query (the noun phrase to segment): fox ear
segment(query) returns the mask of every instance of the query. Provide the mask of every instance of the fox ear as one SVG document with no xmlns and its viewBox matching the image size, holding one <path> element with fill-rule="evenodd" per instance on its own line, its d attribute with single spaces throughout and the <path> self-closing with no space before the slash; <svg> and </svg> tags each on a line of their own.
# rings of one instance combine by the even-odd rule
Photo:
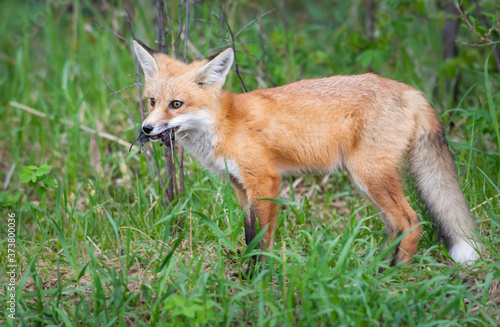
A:
<svg viewBox="0 0 500 327">
<path fill-rule="evenodd" d="M 227 75 L 232 65 L 234 57 L 233 49 L 229 48 L 219 54 L 201 68 L 198 73 L 197 77 L 196 82 L 202 86 L 218 86 L 222 87 L 225 81 Z"/>
<path fill-rule="evenodd" d="M 156 61 L 153 56 L 156 52 L 144 45 L 141 41 L 137 40 L 133 40 L 134 49 L 137 57 L 142 68 L 147 78 L 151 78 L 159 69 Z"/>
</svg>

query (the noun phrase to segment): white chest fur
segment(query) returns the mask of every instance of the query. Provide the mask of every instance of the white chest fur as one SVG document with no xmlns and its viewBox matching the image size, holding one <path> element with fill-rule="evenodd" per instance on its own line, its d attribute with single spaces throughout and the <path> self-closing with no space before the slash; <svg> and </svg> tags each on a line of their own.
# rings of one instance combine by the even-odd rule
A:
<svg viewBox="0 0 500 327">
<path fill-rule="evenodd" d="M 232 177 L 241 181 L 241 175 L 238 166 L 234 160 L 227 158 L 215 156 L 215 151 L 218 138 L 214 126 L 212 118 L 205 111 L 201 110 L 195 114 L 187 114 L 177 117 L 168 124 L 173 127 L 179 126 L 176 135 L 176 139 L 186 150 L 189 153 L 199 161 L 203 167 L 215 174 L 221 176 L 226 176 L 226 164 L 227 170 Z"/>
</svg>

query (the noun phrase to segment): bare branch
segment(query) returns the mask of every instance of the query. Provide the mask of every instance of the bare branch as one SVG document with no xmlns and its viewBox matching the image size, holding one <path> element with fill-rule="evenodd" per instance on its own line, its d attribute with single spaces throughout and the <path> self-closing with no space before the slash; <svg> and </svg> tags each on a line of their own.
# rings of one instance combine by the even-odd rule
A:
<svg viewBox="0 0 500 327">
<path fill-rule="evenodd" d="M 149 143 L 145 144 L 145 149 L 144 151 L 146 155 L 146 157 L 148 161 L 149 168 L 152 180 L 154 180 L 153 173 L 151 167 L 150 159 L 147 158 L 152 158 L 151 162 L 152 162 L 154 168 L 158 179 L 159 180 L 161 189 L 164 190 L 165 188 L 163 181 L 161 177 L 160 171 L 157 163 L 152 151 L 152 149 Z M 162 203 L 165 207 L 165 205 L 162 199 Z"/>
<path fill-rule="evenodd" d="M 221 49 L 230 46 L 232 46 L 233 43 L 227 43 L 223 45 L 215 48 L 212 48 L 200 55 L 199 58 L 203 58 L 204 57 L 209 53 L 215 50 L 217 50 L 220 52 Z M 238 43 L 235 43 L 235 45 L 243 45 L 253 43 L 258 43 L 261 41 L 253 40 L 251 41 L 242 42 Z M 236 50 L 239 51 L 241 50 Z"/>
<path fill-rule="evenodd" d="M 180 185 L 180 193 L 184 193 L 185 192 L 184 175 L 184 167 L 183 163 L 184 157 L 184 150 L 182 146 L 180 145 L 178 145 L 179 153 L 178 152 L 179 158 L 179 168 L 178 166 L 179 171 Z"/>
<path fill-rule="evenodd" d="M 224 7 L 225 6 L 221 5 L 221 12 L 219 20 L 220 22 L 219 40 L 219 50 L 220 52 L 222 48 L 222 44 L 223 26 L 224 8 Z"/>
<path fill-rule="evenodd" d="M 175 148 L 173 141 L 172 143 L 172 138 L 169 138 L 170 144 L 170 153 L 172 160 L 172 167 L 174 174 L 172 175 L 173 181 L 173 188 L 175 191 L 174 196 L 175 198 L 178 194 L 179 196 L 179 189 L 177 184 L 177 180 L 175 172 L 175 165 L 174 146 Z"/>
<path fill-rule="evenodd" d="M 139 86 L 139 84 L 137 83 L 133 83 L 135 84 L 132 84 L 120 90 L 113 92 L 115 93 L 109 93 L 113 95 L 116 94 L 120 93 L 130 88 L 135 86 Z"/>
<path fill-rule="evenodd" d="M 129 21 L 130 26 L 131 30 L 131 32 L 134 39 L 135 37 L 135 31 L 133 25 L 133 21 L 131 16 L 130 5 L 129 7 L 129 2 L 130 1 L 126 0 L 127 9 L 126 10 Z"/>
<path fill-rule="evenodd" d="M 176 40 L 176 47 L 175 58 L 179 58 L 180 48 L 180 41 L 183 30 L 182 17 L 182 3 L 185 1 L 183 0 L 178 0 L 178 34 Z"/>
<path fill-rule="evenodd" d="M 6 190 L 8 190 L 10 184 L 11 178 L 14 172 L 16 165 L 15 161 L 10 167 L 6 174 L 3 185 L 3 189 Z"/>
<path fill-rule="evenodd" d="M 168 23 L 171 40 L 171 52 L 172 56 L 174 55 L 175 51 L 175 39 L 172 27 L 167 5 L 166 0 L 164 0 L 164 5 L 165 11 L 167 18 L 167 23 Z"/>
<path fill-rule="evenodd" d="M 173 162 L 173 157 L 171 151 L 169 151 L 168 147 L 164 147 L 165 163 L 165 176 L 166 188 L 165 190 L 167 202 L 169 205 L 175 197 L 174 192 L 173 184 L 173 180 L 175 177 L 175 168 Z"/>
<path fill-rule="evenodd" d="M 97 24 L 102 28 L 115 36 L 127 42 L 129 42 L 128 40 L 114 32 L 108 29 L 101 24 L 94 18 L 93 21 Z"/>
<path fill-rule="evenodd" d="M 167 54 L 168 52 L 166 40 L 166 35 L 164 19 L 163 14 L 163 9 L 164 3 L 160 0 L 156 0 L 157 10 L 157 39 L 159 52 Z"/>
<path fill-rule="evenodd" d="M 184 63 L 186 61 L 187 49 L 188 32 L 189 14 L 189 0 L 184 0 L 185 4 L 185 16 L 184 21 L 185 25 L 184 30 L 184 35 L 183 54 L 183 59 Z"/>
<path fill-rule="evenodd" d="M 126 107 L 116 93 L 109 83 L 108 81 L 102 72 L 100 72 L 105 82 L 112 92 L 112 93 L 122 106 L 126 112 L 133 124 L 136 130 L 138 134 L 139 130 L 136 124 L 130 113 Z"/>
<path fill-rule="evenodd" d="M 494 45 L 500 43 L 500 42 L 491 40 L 490 38 L 492 32 L 497 38 L 499 34 L 493 29 L 486 33 L 485 38 L 486 36 L 486 40 L 480 39 L 481 43 L 487 41 L 485 45 Z M 485 28 L 488 24 L 487 19 L 480 9 L 480 5 L 478 1 L 479 0 L 474 0 L 474 1 L 476 5 L 476 10 L 480 19 L 480 20 Z M 495 61 L 497 68 L 498 73 L 500 74 L 500 50 L 497 48 L 493 48 L 492 50 Z M 498 20 L 498 15 L 497 18 Z"/>
<path fill-rule="evenodd" d="M 495 41 L 490 38 L 492 32 L 498 35 L 494 29 L 489 31 L 484 36 L 476 29 L 476 24 L 471 23 L 466 12 L 464 13 L 461 9 L 459 5 L 456 6 L 461 16 L 461 18 L 466 24 L 468 29 L 476 35 L 479 40 L 479 43 L 472 43 L 460 41 L 456 40 L 457 43 L 463 44 L 468 46 L 477 47 L 492 46 L 500 43 L 500 41 Z M 479 6 L 479 1 L 475 0 L 476 8 L 480 20 L 483 26 L 488 26 L 486 18 L 482 13 Z M 500 53 L 497 48 L 493 48 L 492 51 L 495 61 L 497 68 L 498 73 L 500 74 Z"/>
<path fill-rule="evenodd" d="M 497 44 L 500 44 L 500 41 L 491 41 L 484 43 L 473 43 L 465 42 L 457 40 L 455 42 L 465 45 L 475 47 L 480 47 L 489 46 Z"/>
<path fill-rule="evenodd" d="M 231 36 L 232 42 L 232 46 L 234 54 L 235 65 L 235 69 L 238 77 L 240 81 L 241 86 L 244 93 L 248 92 L 247 91 L 240 73 L 236 54 L 235 41 L 234 35 L 230 26 L 226 18 L 224 20 Z M 218 15 L 214 12 L 213 13 L 214 15 L 220 19 Z"/>
<path fill-rule="evenodd" d="M 193 18 L 195 19 L 191 19 L 188 21 L 193 22 L 203 22 L 211 25 L 215 24 L 213 22 L 203 19 Z"/>
<path fill-rule="evenodd" d="M 277 7 L 260 15 L 256 18 L 250 22 L 241 29 L 234 35 L 234 39 L 236 39 L 241 32 L 242 32 L 255 22 L 261 18 L 272 12 L 273 12 L 279 8 Z"/>
<path fill-rule="evenodd" d="M 78 125 L 80 129 L 91 134 L 97 135 L 103 138 L 108 140 L 113 141 L 128 148 L 130 145 L 130 143 L 118 137 L 111 134 L 82 125 Z M 19 103 L 10 100 L 9 105 L 20 109 L 34 115 L 39 117 L 44 118 L 54 119 L 54 117 L 48 115 L 35 109 Z M 59 121 L 68 126 L 72 128 L 75 124 L 73 121 L 65 119 L 60 119 Z"/>
</svg>

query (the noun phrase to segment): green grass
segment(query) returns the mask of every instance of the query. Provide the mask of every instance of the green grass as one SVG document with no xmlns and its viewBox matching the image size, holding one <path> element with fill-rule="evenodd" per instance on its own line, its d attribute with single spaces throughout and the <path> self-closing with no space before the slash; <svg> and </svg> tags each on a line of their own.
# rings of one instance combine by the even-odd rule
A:
<svg viewBox="0 0 500 327">
<path fill-rule="evenodd" d="M 124 110 L 112 95 L 101 76 L 102 71 L 116 91 L 133 84 L 136 68 L 130 45 L 100 28 L 93 19 L 131 40 L 128 22 L 122 3 L 101 4 L 85 1 L 21 2 L 2 1 L 0 5 L 0 105 L 4 126 L 0 133 L 1 222 L 12 212 L 17 215 L 17 311 L 15 324 L 2 309 L 1 325 L 212 325 L 455 326 L 491 326 L 500 324 L 500 232 L 499 77 L 489 50 L 460 46 L 458 57 L 452 61 L 441 60 L 439 29 L 445 18 L 432 1 L 399 5 L 392 1 L 378 1 L 377 37 L 371 41 L 365 32 L 363 11 L 354 3 L 342 2 L 334 4 L 286 3 L 286 27 L 281 8 L 242 32 L 239 42 L 261 40 L 241 47 L 237 57 L 248 89 L 285 84 L 299 79 L 371 71 L 421 88 L 440 114 L 447 129 L 465 196 L 478 222 L 485 247 L 480 260 L 470 267 L 454 266 L 412 190 L 408 192 L 410 204 L 422 215 L 424 232 L 413 265 L 388 268 L 382 249 L 384 232 L 376 210 L 364 199 L 343 173 L 324 177 L 285 178 L 279 195 L 290 203 L 280 205 L 275 240 L 276 244 L 261 272 L 249 282 L 230 277 L 246 264 L 242 213 L 228 183 L 206 172 L 188 156 L 185 163 L 187 191 L 176 206 L 162 207 L 159 181 L 151 178 L 145 156 L 122 145 L 79 129 L 84 125 L 132 142 L 136 133 Z M 188 59 L 219 45 L 218 21 L 211 13 L 219 10 L 215 2 L 201 2 L 194 8 L 191 17 L 210 21 L 192 20 L 189 35 L 194 48 L 188 48 Z M 280 3 L 262 2 L 226 3 L 227 15 L 235 31 Z M 58 182 L 56 187 L 22 184 L 18 175 L 24 166 L 52 165 L 50 176 Z M 132 6 L 137 37 L 153 46 L 155 31 L 151 8 Z M 7 223 L 1 223 L 0 303 L 7 307 Z M 119 93 L 136 122 L 140 122 L 136 87 Z M 446 89 L 446 80 L 461 71 L 458 100 Z M 225 88 L 241 92 L 236 73 L 231 73 Z M 48 115 L 45 119 L 21 109 L 18 103 Z M 163 168 L 162 148 L 154 146 L 155 155 Z M 464 41 L 473 37 L 463 28 L 458 36 Z M 181 217 L 186 220 L 183 232 L 179 227 Z M 4 182 L 15 164 L 8 186 Z"/>
</svg>

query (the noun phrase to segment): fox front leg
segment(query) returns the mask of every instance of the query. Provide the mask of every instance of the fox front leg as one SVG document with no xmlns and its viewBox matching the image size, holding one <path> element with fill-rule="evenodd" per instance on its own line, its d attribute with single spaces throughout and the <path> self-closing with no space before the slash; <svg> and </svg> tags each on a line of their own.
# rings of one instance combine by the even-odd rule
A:
<svg viewBox="0 0 500 327">
<path fill-rule="evenodd" d="M 259 225 L 259 230 L 266 230 L 263 238 L 260 242 L 260 247 L 261 251 L 269 251 L 272 247 L 273 234 L 275 229 L 277 209 L 277 203 L 266 199 L 277 199 L 280 182 L 280 178 L 278 174 L 273 172 L 268 172 L 259 174 L 255 173 L 244 177 L 245 182 L 245 186 L 248 202 L 251 208 L 246 216 L 245 224 L 248 245 L 252 241 L 256 234 L 255 227 L 256 219 Z M 265 261 L 266 256 L 261 253 L 257 259 L 261 262 Z"/>
<path fill-rule="evenodd" d="M 249 207 L 249 202 L 248 198 L 247 193 L 243 187 L 243 185 L 236 181 L 232 179 L 231 183 L 233 187 L 237 194 L 239 201 L 241 209 L 245 211 L 244 216 L 245 240 L 248 247 L 251 241 L 255 238 L 256 234 L 256 220 L 255 213 L 251 205 Z M 244 277 L 251 278 L 259 255 L 252 255 L 249 260 L 249 262 Z M 239 272 L 232 275 L 235 277 L 239 277 Z"/>
</svg>

